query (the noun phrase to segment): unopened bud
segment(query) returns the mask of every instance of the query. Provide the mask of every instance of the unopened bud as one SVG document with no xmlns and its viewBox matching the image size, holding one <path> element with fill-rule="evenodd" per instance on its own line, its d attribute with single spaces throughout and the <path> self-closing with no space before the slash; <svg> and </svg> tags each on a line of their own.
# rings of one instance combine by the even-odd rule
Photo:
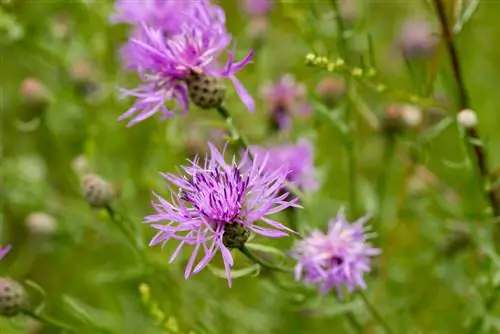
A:
<svg viewBox="0 0 500 334">
<path fill-rule="evenodd" d="M 19 283 L 9 278 L 0 277 L 0 315 L 7 317 L 11 317 L 16 315 L 23 311 L 27 307 L 28 299 L 26 291 L 23 286 Z"/>
<path fill-rule="evenodd" d="M 38 105 L 36 106 L 44 105 L 49 102 L 50 97 L 49 93 L 47 89 L 38 79 L 29 77 L 25 79 L 21 84 L 20 89 L 20 93 L 22 98 L 24 102 L 30 105 Z"/>
<path fill-rule="evenodd" d="M 413 128 L 418 127 L 422 122 L 422 113 L 420 109 L 418 107 L 410 105 L 404 105 L 403 108 L 402 113 L 402 117 L 404 122 L 408 127 Z"/>
<path fill-rule="evenodd" d="M 216 77 L 203 74 L 191 73 L 191 74 L 186 81 L 187 82 L 189 98 L 194 104 L 203 109 L 210 109 L 220 107 L 225 98 L 226 88 L 221 78 Z"/>
<path fill-rule="evenodd" d="M 32 234 L 37 235 L 51 235 L 55 233 L 57 229 L 57 223 L 54 217 L 46 213 L 42 212 L 32 212 L 26 219 L 26 223 L 27 227 Z"/>
<path fill-rule="evenodd" d="M 464 109 L 458 113 L 457 118 L 458 123 L 465 128 L 474 128 L 477 124 L 478 122 L 476 113 L 473 110 L 469 109 Z"/>
<path fill-rule="evenodd" d="M 412 19 L 405 22 L 401 30 L 401 33 L 399 39 L 399 45 L 404 56 L 410 59 L 419 59 L 426 58 L 433 53 L 438 43 L 438 38 L 434 35 L 430 23 L 421 19 Z"/>
<path fill-rule="evenodd" d="M 266 16 L 262 16 L 258 15 L 260 16 L 255 16 L 251 17 L 251 19 L 249 23 L 248 32 L 249 36 L 253 39 L 262 39 L 266 34 L 268 30 L 269 26 L 268 18 Z"/>
<path fill-rule="evenodd" d="M 71 165 L 73 170 L 77 175 L 81 176 L 89 172 L 89 164 L 87 158 L 83 155 L 79 155 L 73 159 Z"/>
<path fill-rule="evenodd" d="M 466 249 L 471 243 L 471 238 L 469 230 L 467 225 L 463 224 L 455 224 L 449 233 L 443 240 L 439 247 L 442 254 L 446 256 L 450 257 L 456 254 L 460 251 Z"/>
<path fill-rule="evenodd" d="M 345 80 L 340 77 L 326 77 L 317 85 L 316 91 L 319 96 L 324 104 L 329 107 L 333 107 L 339 103 L 344 96 L 346 91 L 346 87 Z"/>
<path fill-rule="evenodd" d="M 241 224 L 237 223 L 230 223 L 224 225 L 223 243 L 226 247 L 231 248 L 239 248 L 243 247 L 248 240 L 250 236 L 250 231 L 246 227 Z"/>
<path fill-rule="evenodd" d="M 70 69 L 70 75 L 72 79 L 76 86 L 76 88 L 80 94 L 85 95 L 89 95 L 97 90 L 97 85 L 94 80 L 95 78 L 95 73 L 92 65 L 89 61 L 85 60 L 80 60 L 73 63 Z"/>
<path fill-rule="evenodd" d="M 384 112 L 382 119 L 382 129 L 386 135 L 392 136 L 404 132 L 405 125 L 402 118 L 403 110 L 402 106 L 397 104 L 392 104 L 387 107 Z"/>
<path fill-rule="evenodd" d="M 89 205 L 95 208 L 103 208 L 110 204 L 110 202 L 114 199 L 115 195 L 115 191 L 112 185 L 98 175 L 94 174 L 86 174 L 82 179 L 82 186 L 83 194 L 85 199 Z"/>
</svg>

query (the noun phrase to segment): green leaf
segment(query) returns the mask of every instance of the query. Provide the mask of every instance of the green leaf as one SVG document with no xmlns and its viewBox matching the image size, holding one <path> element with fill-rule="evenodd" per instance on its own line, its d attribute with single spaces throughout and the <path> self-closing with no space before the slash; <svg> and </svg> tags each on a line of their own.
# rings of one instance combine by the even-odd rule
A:
<svg viewBox="0 0 500 334">
<path fill-rule="evenodd" d="M 255 264 L 251 266 L 246 268 L 235 270 L 231 270 L 231 278 L 234 279 L 239 278 L 253 274 L 254 274 L 255 277 L 260 271 L 260 266 L 257 264 Z M 222 278 L 227 278 L 225 270 L 211 265 L 208 265 L 208 269 L 216 276 Z"/>
<path fill-rule="evenodd" d="M 77 317 L 83 321 L 93 325 L 97 325 L 95 322 L 95 320 L 89 313 L 86 309 L 88 308 L 86 305 L 79 301 L 74 298 L 68 296 L 64 296 L 62 299 L 63 301 L 73 313 L 71 313 L 77 316 Z"/>
<path fill-rule="evenodd" d="M 453 122 L 453 118 L 451 117 L 446 117 L 440 121 L 434 126 L 430 127 L 424 134 L 423 137 L 425 141 L 430 141 L 436 138 L 444 132 Z"/>
</svg>

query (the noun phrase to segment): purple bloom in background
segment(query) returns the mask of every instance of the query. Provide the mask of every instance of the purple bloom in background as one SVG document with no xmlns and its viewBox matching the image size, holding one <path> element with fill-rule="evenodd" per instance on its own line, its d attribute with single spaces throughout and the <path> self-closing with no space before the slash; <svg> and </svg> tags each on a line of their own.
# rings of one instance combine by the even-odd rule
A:
<svg viewBox="0 0 500 334">
<path fill-rule="evenodd" d="M 292 118 L 293 115 L 302 116 L 306 116 L 310 114 L 311 110 L 310 106 L 306 101 L 306 89 L 304 85 L 297 82 L 293 76 L 288 74 L 281 77 L 277 82 L 273 83 L 269 82 L 264 85 L 261 90 L 261 97 L 268 103 L 273 124 L 279 129 L 285 131 L 290 130 Z"/>
<path fill-rule="evenodd" d="M 368 233 L 364 224 L 370 218 L 366 216 L 351 224 L 346 220 L 341 211 L 329 224 L 329 231 L 325 234 L 319 231 L 315 231 L 298 243 L 291 254 L 298 262 L 295 268 L 295 276 L 298 281 L 302 276 L 306 284 L 316 284 L 322 293 L 326 293 L 335 287 L 340 297 L 341 286 L 346 286 L 350 293 L 357 288 L 366 289 L 366 284 L 363 277 L 364 273 L 369 272 L 371 268 L 370 263 L 373 256 L 380 254 L 380 249 L 372 247 L 367 241 L 374 235 Z"/>
<path fill-rule="evenodd" d="M 260 16 L 268 14 L 268 12 L 272 9 L 273 5 L 273 1 L 269 0 L 243 0 L 244 7 L 246 12 L 250 15 L 255 16 Z"/>
<path fill-rule="evenodd" d="M 296 206 L 296 200 L 287 200 L 288 194 L 280 192 L 288 171 L 284 165 L 270 173 L 266 173 L 267 156 L 255 155 L 253 162 L 248 157 L 247 151 L 238 165 L 233 157 L 231 164 L 224 161 L 224 151 L 220 152 L 209 142 L 211 157 L 206 157 L 204 165 L 199 165 L 197 158 L 192 161 L 192 165 L 182 167 L 186 174 L 182 176 L 163 174 L 164 178 L 174 185 L 179 191 L 171 190 L 171 199 L 168 201 L 155 194 L 158 202 L 152 204 L 157 213 L 144 219 L 159 231 L 151 241 L 150 245 L 164 244 L 171 239 L 178 240 L 179 244 L 170 259 L 170 263 L 175 259 L 184 245 L 194 246 L 194 249 L 185 269 L 185 279 L 202 270 L 214 257 L 217 252 L 221 251 L 229 285 L 231 287 L 231 277 L 230 270 L 233 265 L 233 258 L 229 249 L 242 247 L 248 239 L 250 231 L 260 235 L 273 238 L 282 237 L 295 232 L 282 224 L 267 217 L 269 215 L 283 210 L 291 206 Z M 201 252 L 205 254 L 195 265 L 197 256 Z"/>
<path fill-rule="evenodd" d="M 12 246 L 10 245 L 6 245 L 6 246 L 2 248 L 0 244 L 0 260 L 4 258 L 7 253 L 9 253 L 12 248 Z"/>
<path fill-rule="evenodd" d="M 276 170 L 282 166 L 288 166 L 289 171 L 286 178 L 288 182 L 302 190 L 313 191 L 317 189 L 318 185 L 314 164 L 314 153 L 312 145 L 307 139 L 303 138 L 296 144 L 289 144 L 270 147 L 252 147 L 252 150 L 257 153 L 263 154 L 267 154 L 272 157 L 265 168 L 270 171 Z"/>
<path fill-rule="evenodd" d="M 180 109 L 183 113 L 187 112 L 189 105 L 188 95 L 189 81 L 206 76 L 218 78 L 229 78 L 233 83 L 238 94 L 250 111 L 254 111 L 254 103 L 252 98 L 234 74 L 244 68 L 251 60 L 253 53 L 251 52 L 240 62 L 235 62 L 234 55 L 234 50 L 230 51 L 225 66 L 218 66 L 217 57 L 227 49 L 231 42 L 231 37 L 226 31 L 224 13 L 220 7 L 210 4 L 206 1 L 201 0 L 192 4 L 189 13 L 188 19 L 182 22 L 179 33 L 166 37 L 163 30 L 143 24 L 141 31 L 135 34 L 127 46 L 125 52 L 129 58 L 128 64 L 137 71 L 143 82 L 138 88 L 131 90 L 122 89 L 124 96 L 136 96 L 136 102 L 127 112 L 120 116 L 120 120 L 131 118 L 129 126 L 145 119 L 159 112 L 166 118 L 175 116 L 174 111 Z M 174 108 L 169 110 L 164 104 L 171 99 L 176 102 Z M 184 17 L 186 13 L 181 11 L 178 15 Z"/>
</svg>

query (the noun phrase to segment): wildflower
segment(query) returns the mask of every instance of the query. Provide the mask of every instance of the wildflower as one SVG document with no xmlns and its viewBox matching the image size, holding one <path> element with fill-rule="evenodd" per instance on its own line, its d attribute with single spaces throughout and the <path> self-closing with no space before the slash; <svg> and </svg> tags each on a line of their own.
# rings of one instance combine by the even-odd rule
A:
<svg viewBox="0 0 500 334">
<path fill-rule="evenodd" d="M 366 233 L 367 229 L 364 225 L 368 218 L 364 217 L 351 224 L 347 221 L 342 212 L 330 221 L 328 232 L 325 234 L 320 231 L 313 231 L 311 235 L 300 241 L 291 254 L 298 262 L 295 268 L 295 276 L 298 281 L 304 275 L 304 281 L 308 284 L 317 285 L 322 293 L 326 293 L 335 288 L 340 297 L 342 286 L 346 286 L 350 293 L 358 288 L 366 290 L 366 284 L 363 275 L 371 269 L 370 265 L 371 257 L 380 254 L 380 249 L 374 248 L 366 241 L 373 236 Z"/>
<path fill-rule="evenodd" d="M 298 144 L 289 144 L 263 148 L 265 147 L 252 147 L 252 150 L 257 153 L 264 154 L 268 154 L 271 158 L 266 166 L 266 170 L 270 172 L 277 169 L 281 166 L 288 166 L 289 171 L 286 177 L 286 180 L 302 190 L 313 191 L 318 188 L 318 183 L 316 179 L 314 163 L 314 154 L 312 145 L 307 139 L 303 138 L 296 143 Z"/>
<path fill-rule="evenodd" d="M 270 173 L 265 172 L 269 156 L 255 155 L 253 160 L 248 159 L 248 150 L 238 165 L 233 157 L 231 164 L 224 161 L 225 148 L 221 153 L 213 144 L 209 143 L 210 151 L 210 159 L 207 155 L 204 165 L 198 165 L 198 157 L 191 161 L 192 165 L 183 167 L 186 175 L 178 176 L 171 174 L 163 174 L 163 177 L 180 189 L 172 192 L 170 202 L 155 194 L 157 201 L 152 203 L 156 213 L 145 218 L 146 223 L 150 223 L 152 227 L 159 230 L 149 245 L 163 244 L 172 239 L 180 242 L 169 261 L 173 262 L 184 245 L 194 246 L 194 249 L 185 269 L 185 279 L 200 271 L 214 258 L 216 252 L 221 251 L 229 286 L 231 286 L 231 277 L 230 270 L 233 265 L 233 259 L 230 248 L 241 248 L 248 239 L 250 232 L 260 235 L 273 238 L 283 237 L 295 232 L 267 216 L 293 206 L 297 207 L 295 199 L 287 200 L 288 193 L 281 194 L 280 190 L 288 172 L 286 167 L 282 166 Z M 195 265 L 195 259 L 201 250 L 205 255 Z"/>
<path fill-rule="evenodd" d="M 9 253 L 12 248 L 12 246 L 10 245 L 6 245 L 6 246 L 2 248 L 0 244 L 0 260 L 5 257 L 7 253 Z"/>
<path fill-rule="evenodd" d="M 291 127 L 291 123 L 292 115 L 308 115 L 311 110 L 309 104 L 306 103 L 305 99 L 306 89 L 304 85 L 296 82 L 294 77 L 289 74 L 282 76 L 276 83 L 267 82 L 261 89 L 261 96 L 269 105 L 271 112 L 271 123 L 278 129 L 288 131 Z"/>
<path fill-rule="evenodd" d="M 16 315 L 23 311 L 27 304 L 28 299 L 26 291 L 23 286 L 19 283 L 9 278 L 0 277 L 0 315 L 7 317 L 11 317 Z"/>
<path fill-rule="evenodd" d="M 431 26 L 426 20 L 416 19 L 411 19 L 405 22 L 401 29 L 398 43 L 404 56 L 411 59 L 418 59 L 427 58 L 435 49 L 438 43 L 438 39 L 433 33 Z"/>
<path fill-rule="evenodd" d="M 162 30 L 145 25 L 141 26 L 141 32 L 131 39 L 127 52 L 131 58 L 132 65 L 137 71 L 143 82 L 138 88 L 131 90 L 122 89 L 123 95 L 136 97 L 136 102 L 127 112 L 120 116 L 120 120 L 131 118 L 129 126 L 141 121 L 161 111 L 165 119 L 175 116 L 175 111 L 180 109 L 182 113 L 186 113 L 189 107 L 188 94 L 194 103 L 203 108 L 210 108 L 220 105 L 224 97 L 225 88 L 220 83 L 221 78 L 229 78 L 233 83 L 238 94 L 250 111 L 254 111 L 254 101 L 234 74 L 244 68 L 251 60 L 253 52 L 249 53 L 241 62 L 236 62 L 234 58 L 234 48 L 229 54 L 226 64 L 221 69 L 217 64 L 217 57 L 224 52 L 231 42 L 231 37 L 226 31 L 224 14 L 219 7 L 202 0 L 194 2 L 189 21 L 183 22 L 179 33 L 165 37 Z M 177 104 L 170 111 L 164 104 L 171 99 Z"/>
</svg>

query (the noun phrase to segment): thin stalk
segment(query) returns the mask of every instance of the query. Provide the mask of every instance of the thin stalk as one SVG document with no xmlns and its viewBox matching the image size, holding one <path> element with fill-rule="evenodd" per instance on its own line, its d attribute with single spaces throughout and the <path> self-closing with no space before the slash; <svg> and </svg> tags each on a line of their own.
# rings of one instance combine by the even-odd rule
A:
<svg viewBox="0 0 500 334">
<path fill-rule="evenodd" d="M 216 108 L 218 112 L 225 120 L 233 137 L 238 143 L 240 147 L 248 152 L 249 157 L 253 160 L 253 156 L 249 150 L 248 149 L 249 143 L 248 145 L 248 140 L 239 132 L 232 119 L 227 109 L 222 106 L 220 106 Z"/>
<path fill-rule="evenodd" d="M 240 252 L 245 255 L 248 259 L 257 264 L 258 264 L 264 268 L 267 269 L 275 271 L 286 272 L 288 273 L 293 272 L 293 269 L 276 266 L 265 261 L 253 254 L 246 246 L 241 246 L 243 247 L 239 248 Z"/>
<path fill-rule="evenodd" d="M 110 218 L 123 234 L 132 247 L 133 247 L 139 254 L 142 247 L 138 244 L 137 240 L 133 232 L 131 231 L 125 226 L 124 221 L 114 210 L 111 206 L 107 205 L 105 208 Z"/>
<path fill-rule="evenodd" d="M 377 185 L 377 190 L 379 217 L 378 221 L 383 220 L 383 215 L 385 207 L 385 201 L 387 193 L 387 186 L 389 177 L 391 173 L 391 165 L 395 152 L 396 143 L 396 139 L 392 136 L 386 139 L 384 145 L 383 162 L 383 166 L 380 172 Z"/>
<path fill-rule="evenodd" d="M 33 311 L 29 310 L 24 310 L 23 312 L 25 315 L 30 317 L 40 322 L 53 327 L 58 328 L 65 331 L 76 332 L 77 332 L 77 329 L 58 320 L 47 316 L 46 315 L 38 314 Z"/>
<path fill-rule="evenodd" d="M 353 109 L 352 94 L 353 87 L 352 84 L 352 78 L 349 74 L 346 78 L 346 83 L 348 94 L 347 98 L 348 98 L 345 110 L 345 123 L 348 128 L 347 138 L 345 147 L 347 154 L 348 163 L 347 168 L 349 174 L 348 178 L 349 182 L 349 215 L 351 219 L 355 219 L 357 216 L 357 180 L 355 147 L 353 135 L 353 117 L 352 113 Z M 332 0 L 333 8 L 336 14 L 336 21 L 338 36 L 338 47 L 340 55 L 344 57 L 349 64 L 350 62 L 350 55 L 349 48 L 345 34 L 345 25 L 339 9 L 338 0 Z"/>
<path fill-rule="evenodd" d="M 434 0 L 435 5 L 442 30 L 444 39 L 451 63 L 453 75 L 455 79 L 458 90 L 458 102 L 461 110 L 470 108 L 470 103 L 461 69 L 460 61 L 456 47 L 453 41 L 453 32 L 449 24 L 444 6 L 441 0 Z M 466 140 L 466 147 L 474 153 L 476 160 L 477 167 L 482 183 L 483 188 L 482 190 L 486 192 L 486 196 L 491 206 L 494 217 L 500 216 L 500 206 L 494 192 L 488 188 L 490 173 L 487 161 L 487 156 L 483 146 L 477 143 L 483 143 L 476 128 L 467 128 L 465 134 Z M 494 227 L 494 236 L 496 241 L 500 241 L 500 226 Z"/>
<path fill-rule="evenodd" d="M 384 330 L 387 334 L 393 334 L 395 333 L 390 327 L 373 305 L 372 306 L 365 294 L 361 291 L 359 293 L 366 307 L 371 315 L 378 323 Z"/>
<path fill-rule="evenodd" d="M 356 318 L 352 312 L 347 312 L 345 315 L 349 323 L 357 333 L 364 333 L 363 327 L 360 323 Z"/>
</svg>

